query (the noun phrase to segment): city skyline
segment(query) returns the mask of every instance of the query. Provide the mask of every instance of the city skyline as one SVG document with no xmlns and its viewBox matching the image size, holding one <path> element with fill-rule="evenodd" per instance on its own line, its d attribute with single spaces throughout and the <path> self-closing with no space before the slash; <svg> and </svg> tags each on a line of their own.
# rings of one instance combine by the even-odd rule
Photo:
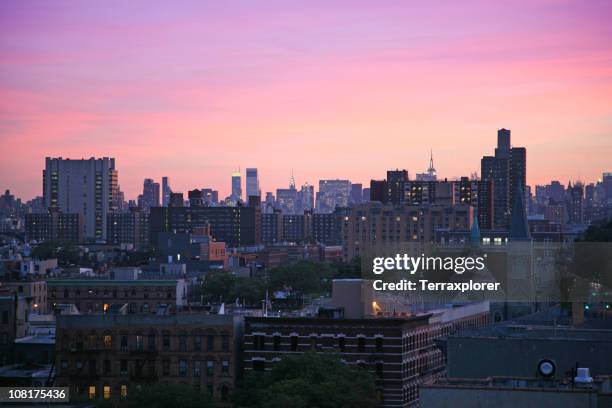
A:
<svg viewBox="0 0 612 408">
<path fill-rule="evenodd" d="M 128 199 L 141 193 L 143 179 L 168 176 L 175 191 L 212 186 L 224 197 L 229 194 L 231 171 L 249 166 L 258 167 L 261 193 L 287 186 L 292 168 L 299 184 L 337 177 L 366 185 L 390 168 L 405 168 L 413 175 L 426 170 L 432 148 L 439 178 L 466 176 L 479 168 L 480 157 L 490 153 L 497 128 L 511 128 L 515 145 L 528 147 L 528 185 L 544 184 L 552 180 L 596 180 L 609 168 L 612 155 L 611 119 L 612 93 L 612 29 L 607 20 L 612 8 L 609 2 L 527 2 L 519 6 L 475 1 L 464 4 L 374 4 L 366 2 L 289 4 L 283 2 L 214 4 L 184 2 L 179 6 L 133 2 L 120 7 L 54 2 L 44 6 L 4 1 L 0 6 L 0 49 L 3 55 L 0 80 L 0 148 L 5 153 L 0 163 L 0 186 L 28 199 L 41 194 L 41 172 L 45 157 L 116 157 L 120 183 Z"/>
</svg>

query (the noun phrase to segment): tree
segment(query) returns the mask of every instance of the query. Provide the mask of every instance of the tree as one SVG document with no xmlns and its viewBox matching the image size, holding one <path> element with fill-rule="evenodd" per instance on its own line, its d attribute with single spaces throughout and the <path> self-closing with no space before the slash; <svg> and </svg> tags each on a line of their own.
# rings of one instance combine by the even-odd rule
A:
<svg viewBox="0 0 612 408">
<path fill-rule="evenodd" d="M 270 269 L 268 273 L 268 281 L 269 287 L 272 291 L 281 290 L 287 287 L 294 291 L 300 292 L 306 294 L 316 294 L 324 292 L 329 292 L 331 288 L 331 281 L 337 272 L 330 264 L 308 261 L 301 261 L 294 264 Z"/>
<path fill-rule="evenodd" d="M 35 247 L 32 251 L 32 258 L 43 259 L 57 258 L 60 265 L 68 265 L 79 264 L 81 260 L 80 251 L 78 247 L 71 243 L 56 241 L 45 241 Z"/>
<path fill-rule="evenodd" d="M 350 366 L 342 363 L 337 357 L 313 353 L 307 353 L 296 356 L 286 356 L 268 372 L 252 372 L 247 375 L 241 387 L 235 394 L 235 406 L 243 408 L 255 408 L 264 407 L 278 408 L 290 406 L 300 408 L 316 407 L 321 408 L 367 408 L 376 406 L 374 377 L 363 369 Z"/>
<path fill-rule="evenodd" d="M 95 408 L 108 408 L 112 407 L 121 408 L 138 408 L 142 407 L 153 408 L 182 407 L 180 408 L 211 408 L 215 406 L 214 402 L 208 394 L 194 390 L 191 386 L 175 384 L 154 384 L 146 385 L 132 386 L 128 393 L 127 398 L 121 400 L 116 405 L 112 404 L 107 401 L 100 401 Z"/>
</svg>

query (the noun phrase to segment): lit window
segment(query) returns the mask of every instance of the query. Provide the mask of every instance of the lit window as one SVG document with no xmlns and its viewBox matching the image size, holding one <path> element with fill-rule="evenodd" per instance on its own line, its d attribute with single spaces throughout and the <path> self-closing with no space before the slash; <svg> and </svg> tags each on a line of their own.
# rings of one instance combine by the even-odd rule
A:
<svg viewBox="0 0 612 408">
<path fill-rule="evenodd" d="M 88 393 L 89 399 L 95 399 L 96 397 L 96 387 L 94 385 L 90 385 L 88 389 Z"/>
</svg>

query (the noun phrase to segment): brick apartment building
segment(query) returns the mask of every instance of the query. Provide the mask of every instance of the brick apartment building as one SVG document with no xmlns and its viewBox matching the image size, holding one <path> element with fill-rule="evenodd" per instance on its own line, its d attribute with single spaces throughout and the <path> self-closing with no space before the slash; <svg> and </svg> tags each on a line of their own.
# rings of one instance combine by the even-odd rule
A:
<svg viewBox="0 0 612 408">
<path fill-rule="evenodd" d="M 54 386 L 69 386 L 71 395 L 85 396 L 91 399 L 104 399 L 116 401 L 129 393 L 131 388 L 138 384 L 157 383 L 168 383 L 189 385 L 202 392 L 207 392 L 222 403 L 229 400 L 235 385 L 239 361 L 236 357 L 242 331 L 240 319 L 225 315 L 183 314 L 160 316 L 149 314 L 84 315 L 58 316 L 55 354 L 57 371 Z"/>
<path fill-rule="evenodd" d="M 400 318 L 386 317 L 373 317 L 356 319 L 308 317 L 282 318 L 245 317 L 244 367 L 246 371 L 259 371 L 268 370 L 284 355 L 313 351 L 338 355 L 347 364 L 361 366 L 376 375 L 377 396 L 381 407 L 412 407 L 418 405 L 418 385 L 445 374 L 445 358 L 443 352 L 433 341 L 445 337 L 463 327 L 487 325 L 489 313 L 488 302 L 438 311 L 421 315 Z"/>
<path fill-rule="evenodd" d="M 120 280 L 98 279 L 53 279 L 47 281 L 48 302 L 50 309 L 62 304 L 74 304 L 81 313 L 103 313 L 108 310 L 111 305 L 118 305 L 128 304 L 127 313 L 153 312 L 160 307 L 167 308 L 170 312 L 174 312 L 182 308 L 187 296 L 187 287 L 185 281 L 181 279 L 173 280 Z"/>
</svg>

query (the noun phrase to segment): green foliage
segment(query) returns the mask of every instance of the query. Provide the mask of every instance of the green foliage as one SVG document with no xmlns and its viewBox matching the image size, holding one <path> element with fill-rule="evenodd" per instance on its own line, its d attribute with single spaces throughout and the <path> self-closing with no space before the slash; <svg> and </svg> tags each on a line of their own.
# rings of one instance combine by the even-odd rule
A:
<svg viewBox="0 0 612 408">
<path fill-rule="evenodd" d="M 331 289 L 331 281 L 335 278 L 351 278 L 360 276 L 361 261 L 357 258 L 349 263 L 327 263 L 308 261 L 302 261 L 292 264 L 269 269 L 264 276 L 248 277 L 239 277 L 227 272 L 211 272 L 205 278 L 201 286 L 194 289 L 193 295 L 196 300 L 202 296 L 205 302 L 224 302 L 228 303 L 233 302 L 237 299 L 250 305 L 259 305 L 267 289 L 271 297 L 273 292 L 287 289 L 299 294 L 310 295 L 319 295 L 329 293 Z"/>
<path fill-rule="evenodd" d="M 351 261 L 347 262 L 337 262 L 332 264 L 336 271 L 335 278 L 341 278 L 345 279 L 350 278 L 362 278 L 361 263 L 361 257 L 354 257 Z"/>
<path fill-rule="evenodd" d="M 329 292 L 331 288 L 331 281 L 338 271 L 329 264 L 307 261 L 301 261 L 294 264 L 270 269 L 268 273 L 268 288 L 273 291 L 288 289 L 306 294 L 319 294 L 325 292 Z"/>
<path fill-rule="evenodd" d="M 242 386 L 235 395 L 235 406 L 245 408 L 256 408 L 260 407 L 273 408 L 289 407 L 306 408 L 310 407 L 325 408 L 366 408 L 376 406 L 375 391 L 375 381 L 372 375 L 363 369 L 345 365 L 336 357 L 313 353 L 307 353 L 302 355 L 286 356 L 268 372 L 252 372 L 247 375 Z"/>
<path fill-rule="evenodd" d="M 175 384 L 155 384 L 153 385 L 132 386 L 128 391 L 128 397 L 114 405 L 116 408 L 139 408 L 143 407 L 152 408 L 166 408 L 170 407 L 193 408 L 211 408 L 215 406 L 214 402 L 208 394 L 194 390 L 191 386 Z M 96 404 L 96 408 L 105 408 L 114 406 L 107 401 L 102 400 Z"/>
<path fill-rule="evenodd" d="M 265 296 L 266 284 L 262 278 L 255 278 L 239 277 L 227 272 L 211 272 L 206 277 L 202 285 L 194 290 L 194 297 L 198 298 L 203 295 L 204 302 L 210 302 L 215 303 L 220 302 L 224 302 L 228 303 L 233 302 L 238 298 L 242 301 L 248 302 L 246 304 L 257 305 Z"/>
<path fill-rule="evenodd" d="M 71 243 L 56 241 L 45 241 L 35 247 L 32 251 L 32 258 L 42 259 L 57 258 L 60 265 L 66 265 L 79 264 L 80 258 L 80 251 L 78 247 Z"/>
</svg>

